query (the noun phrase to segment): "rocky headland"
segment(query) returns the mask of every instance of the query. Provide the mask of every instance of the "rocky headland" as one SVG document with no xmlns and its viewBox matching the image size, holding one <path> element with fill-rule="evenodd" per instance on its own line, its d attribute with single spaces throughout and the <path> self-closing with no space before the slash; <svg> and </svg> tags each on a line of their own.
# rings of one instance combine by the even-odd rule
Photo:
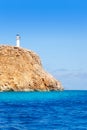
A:
<svg viewBox="0 0 87 130">
<path fill-rule="evenodd" d="M 38 55 L 32 51 L 30 50 L 24 49 L 19 47 L 11 46 L 0 46 L 0 91 L 42 91 L 59 90 L 63 90 L 63 88 L 60 82 L 58 81 L 51 75 L 44 70 L 42 66 L 41 61 Z"/>
</svg>

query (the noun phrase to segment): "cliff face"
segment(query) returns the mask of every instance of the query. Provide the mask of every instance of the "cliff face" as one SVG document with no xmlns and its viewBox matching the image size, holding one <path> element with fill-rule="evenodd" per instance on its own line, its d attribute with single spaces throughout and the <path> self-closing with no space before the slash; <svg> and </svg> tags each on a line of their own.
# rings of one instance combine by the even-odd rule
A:
<svg viewBox="0 0 87 130">
<path fill-rule="evenodd" d="M 0 91 L 35 91 L 33 90 L 40 91 L 58 90 L 62 90 L 63 89 L 60 82 L 54 79 L 51 75 L 46 72 L 45 71 L 42 66 L 39 56 L 33 52 L 29 50 L 24 49 L 16 47 L 8 46 L 0 46 Z"/>
</svg>

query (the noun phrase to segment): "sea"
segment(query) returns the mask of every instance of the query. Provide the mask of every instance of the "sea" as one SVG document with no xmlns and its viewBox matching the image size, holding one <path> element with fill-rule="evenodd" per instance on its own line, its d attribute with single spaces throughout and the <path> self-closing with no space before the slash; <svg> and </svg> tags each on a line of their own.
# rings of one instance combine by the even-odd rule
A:
<svg viewBox="0 0 87 130">
<path fill-rule="evenodd" d="M 66 91 L 56 92 L 55 91 L 49 92 L 1 92 L 0 95 L 0 130 L 87 130 L 87 91 L 78 91 L 72 90 L 74 91 L 64 90 Z"/>
</svg>

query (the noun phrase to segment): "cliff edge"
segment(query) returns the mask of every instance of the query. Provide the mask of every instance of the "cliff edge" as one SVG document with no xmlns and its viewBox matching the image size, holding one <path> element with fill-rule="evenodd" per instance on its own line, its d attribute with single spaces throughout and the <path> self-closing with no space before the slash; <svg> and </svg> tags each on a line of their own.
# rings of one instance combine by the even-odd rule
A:
<svg viewBox="0 0 87 130">
<path fill-rule="evenodd" d="M 63 87 L 62 87 L 60 82 L 55 79 L 43 69 L 39 56 L 33 52 L 32 51 L 17 47 L 11 46 L 0 46 L 0 91 L 41 91 L 58 90 L 63 90 Z"/>
</svg>

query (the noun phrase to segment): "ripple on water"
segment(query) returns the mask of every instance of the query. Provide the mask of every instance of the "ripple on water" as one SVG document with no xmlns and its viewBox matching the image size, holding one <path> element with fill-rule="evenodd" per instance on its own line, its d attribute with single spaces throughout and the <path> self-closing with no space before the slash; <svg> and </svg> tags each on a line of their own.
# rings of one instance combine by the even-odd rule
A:
<svg viewBox="0 0 87 130">
<path fill-rule="evenodd" d="M 23 93 L 16 92 L 18 93 L 12 92 L 4 93 L 0 93 L 0 129 L 3 130 L 46 130 L 86 130 L 87 128 L 87 122 L 86 124 L 87 118 L 87 91 L 66 91 L 62 92 L 43 92 L 45 93 L 40 92 L 36 92 L 32 93 L 32 92 Z"/>
</svg>

